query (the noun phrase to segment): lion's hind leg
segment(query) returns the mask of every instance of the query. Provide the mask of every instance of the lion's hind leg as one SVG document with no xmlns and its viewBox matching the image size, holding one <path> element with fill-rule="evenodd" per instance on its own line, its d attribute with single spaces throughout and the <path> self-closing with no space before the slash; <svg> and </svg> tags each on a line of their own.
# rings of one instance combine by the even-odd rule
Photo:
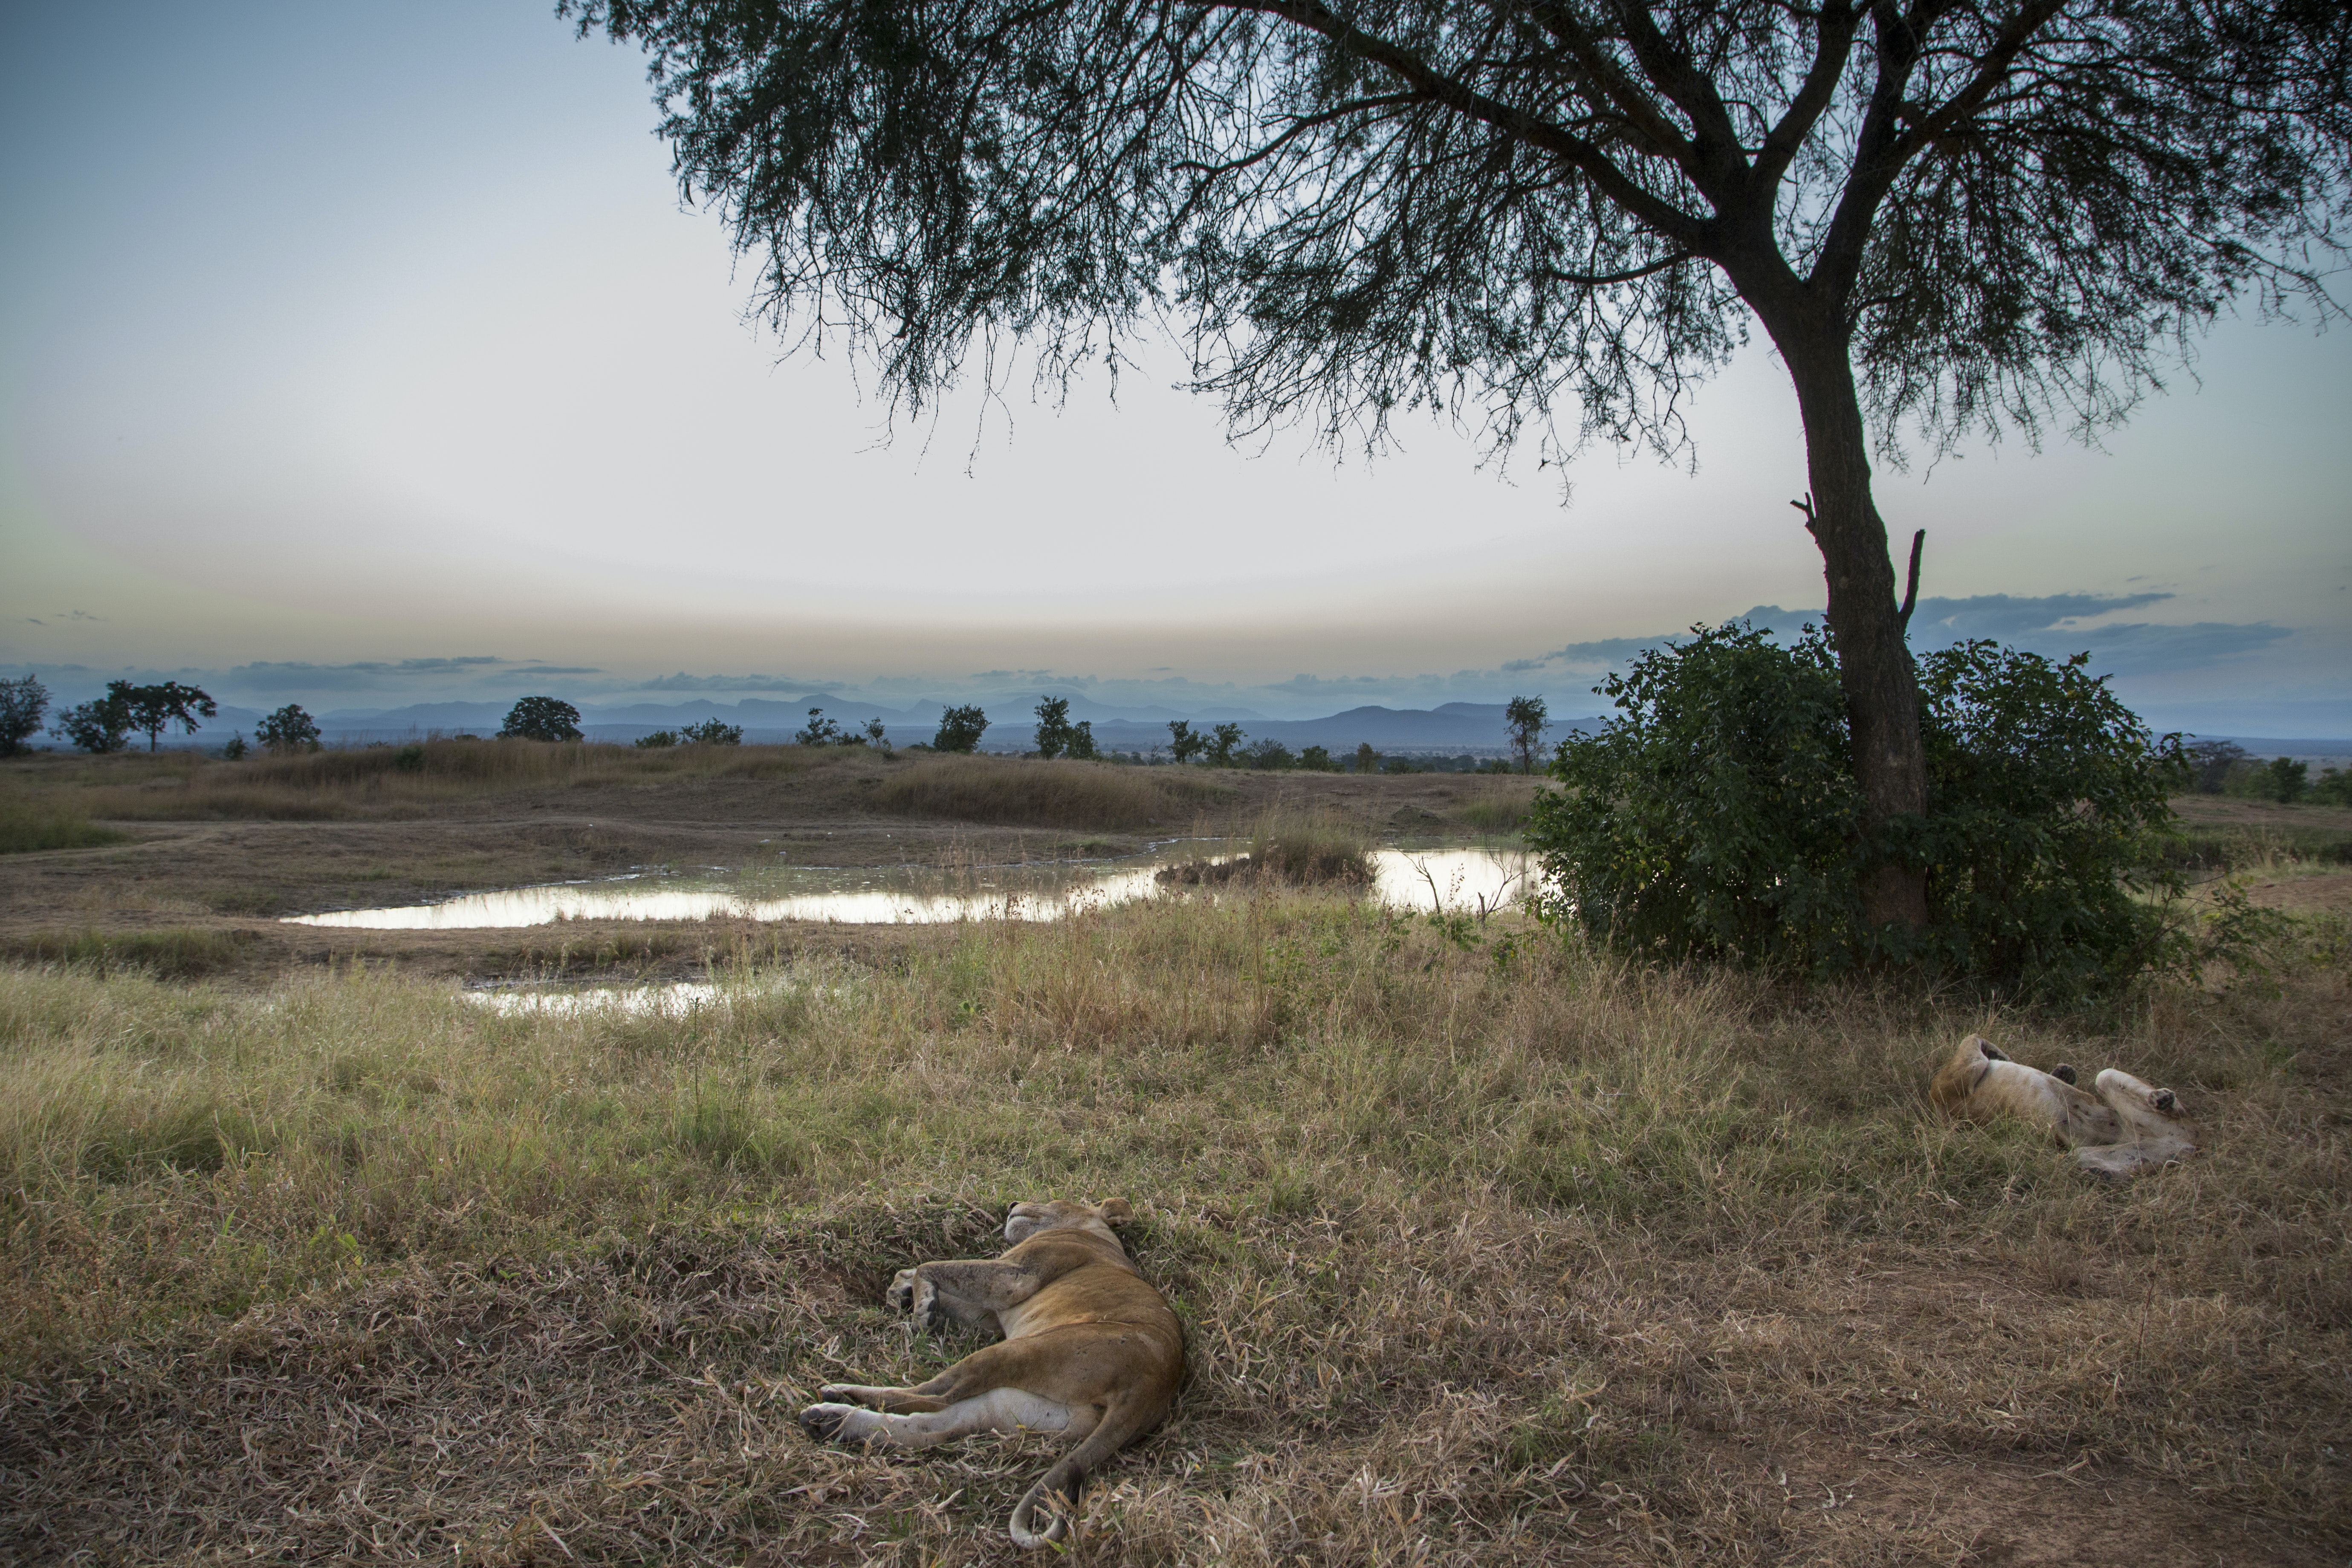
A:
<svg viewBox="0 0 2352 1568">
<path fill-rule="evenodd" d="M 820 1391 L 820 1398 L 825 1402 L 849 1404 L 889 1414 L 928 1414 L 945 1409 L 952 1402 L 934 1394 L 926 1394 L 916 1388 L 834 1384 L 824 1385 Z"/>
<path fill-rule="evenodd" d="M 820 1440 L 868 1443 L 900 1448 L 925 1448 L 977 1433 L 1027 1431 L 1050 1432 L 1091 1431 L 1099 1414 L 1090 1406 L 1075 1408 L 1018 1389 L 1002 1387 L 934 1409 L 903 1414 L 871 1410 L 846 1404 L 819 1404 L 801 1412 L 803 1428 Z"/>
</svg>

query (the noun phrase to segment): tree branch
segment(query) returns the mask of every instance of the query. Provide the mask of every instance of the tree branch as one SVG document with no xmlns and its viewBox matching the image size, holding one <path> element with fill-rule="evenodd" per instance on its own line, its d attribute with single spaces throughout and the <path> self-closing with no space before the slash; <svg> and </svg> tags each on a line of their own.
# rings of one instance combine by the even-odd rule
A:
<svg viewBox="0 0 2352 1568">
<path fill-rule="evenodd" d="M 1605 287 L 1632 281 L 1664 271 L 1693 258 L 1695 253 L 1688 250 L 1679 250 L 1674 254 L 1652 264 L 1612 274 L 1602 275 L 1572 274 L 1548 268 L 1538 268 L 1538 275 L 1548 281 L 1565 283 L 1580 287 Z"/>
<path fill-rule="evenodd" d="M 1442 72 L 1399 45 L 1362 31 L 1317 0 L 1213 0 L 1223 7 L 1275 16 L 1329 39 L 1401 78 L 1425 97 L 1498 130 L 1580 170 L 1627 214 L 1680 245 L 1696 249 L 1705 234 L 1705 223 L 1647 190 L 1591 142 L 1544 120 L 1491 98 Z"/>
<path fill-rule="evenodd" d="M 1899 625 L 1907 637 L 1907 628 L 1916 606 L 1919 582 L 1925 529 L 1916 531 L 1909 559 L 1906 590 L 1899 613 Z"/>
</svg>

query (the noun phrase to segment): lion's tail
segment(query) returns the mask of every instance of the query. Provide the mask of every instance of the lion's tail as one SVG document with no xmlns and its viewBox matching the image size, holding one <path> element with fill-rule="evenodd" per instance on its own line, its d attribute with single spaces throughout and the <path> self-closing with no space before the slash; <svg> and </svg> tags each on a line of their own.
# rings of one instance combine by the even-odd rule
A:
<svg viewBox="0 0 2352 1568">
<path fill-rule="evenodd" d="M 1025 1550 L 1059 1542 L 1066 1538 L 1089 1473 L 1150 1428 L 1159 1413 L 1148 1405 L 1131 1401 L 1112 1405 L 1088 1436 L 1066 1454 L 1024 1495 L 1011 1515 L 1010 1534 L 1016 1544 Z M 1035 1514 L 1042 1504 L 1050 1507 L 1052 1520 L 1041 1532 L 1034 1528 Z"/>
</svg>

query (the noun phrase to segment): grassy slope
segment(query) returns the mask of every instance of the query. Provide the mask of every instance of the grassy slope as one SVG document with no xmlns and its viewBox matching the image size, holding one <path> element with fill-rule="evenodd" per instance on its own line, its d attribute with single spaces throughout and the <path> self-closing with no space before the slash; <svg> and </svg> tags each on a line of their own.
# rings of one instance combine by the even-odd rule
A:
<svg viewBox="0 0 2352 1568">
<path fill-rule="evenodd" d="M 1103 1475 L 1085 1553 L 1091 1562 L 1524 1562 L 1575 1547 L 1603 1561 L 1958 1559 L 2018 1524 L 1975 1515 L 1950 1480 L 2076 1470 L 2079 1499 L 2127 1498 L 2142 1563 L 2344 1552 L 2348 1359 L 2347 977 L 2341 956 L 2265 994 L 2162 990 L 2105 1026 L 1997 1016 L 1851 992 L 1792 998 L 1723 976 L 1634 973 L 1572 948 L 1459 951 L 1421 925 L 1310 896 L 929 931 L 887 966 L 738 964 L 730 1005 L 678 1017 L 498 1016 L 381 972 L 299 978 L 255 998 L 57 969 L 0 971 L 0 1337 L 15 1377 L 0 1396 L 0 1533 L 35 1560 L 85 1547 L 122 1562 L 225 1550 L 476 1562 L 998 1560 L 1004 1516 L 1049 1449 L 1009 1440 L 898 1460 L 808 1446 L 790 1416 L 827 1379 L 918 1377 L 972 1346 L 909 1338 L 878 1306 L 889 1273 L 918 1258 L 991 1252 L 1005 1203 L 1055 1194 L 1130 1196 L 1146 1211 L 1133 1247 L 1187 1321 L 1194 1369 L 1173 1423 Z M 2210 1153 L 2123 1189 L 2095 1184 L 2022 1132 L 1944 1126 L 1922 1110 L 1927 1067 L 1964 1028 L 1984 1027 L 2026 1059 L 2122 1066 L 2176 1087 L 2208 1122 Z"/>
</svg>

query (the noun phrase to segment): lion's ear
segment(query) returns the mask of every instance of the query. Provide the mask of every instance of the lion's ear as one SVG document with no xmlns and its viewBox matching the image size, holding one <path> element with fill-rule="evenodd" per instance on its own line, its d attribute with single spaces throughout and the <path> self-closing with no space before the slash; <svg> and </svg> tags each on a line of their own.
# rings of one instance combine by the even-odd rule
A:
<svg viewBox="0 0 2352 1568">
<path fill-rule="evenodd" d="M 1132 1212 L 1127 1201 L 1118 1198 L 1111 1198 L 1099 1205 L 1097 1212 L 1104 1221 L 1114 1226 L 1128 1223 L 1132 1217 Z"/>
</svg>

